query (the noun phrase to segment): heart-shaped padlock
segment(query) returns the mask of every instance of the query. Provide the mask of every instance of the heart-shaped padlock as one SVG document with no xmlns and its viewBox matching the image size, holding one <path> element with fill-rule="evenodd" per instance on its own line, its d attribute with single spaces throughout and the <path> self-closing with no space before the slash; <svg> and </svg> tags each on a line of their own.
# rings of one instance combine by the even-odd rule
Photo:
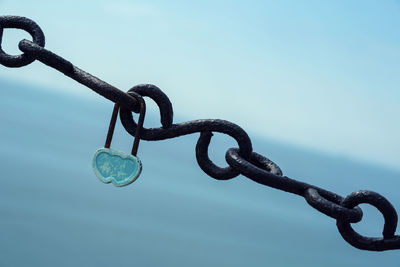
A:
<svg viewBox="0 0 400 267">
<path fill-rule="evenodd" d="M 135 181 L 142 171 L 142 164 L 140 160 L 137 156 L 137 152 L 140 139 L 140 132 L 143 127 L 145 112 L 145 102 L 141 96 L 134 92 L 130 92 L 129 94 L 136 98 L 140 105 L 140 112 L 134 142 L 131 153 L 129 154 L 119 151 L 110 149 L 110 147 L 120 106 L 117 102 L 114 107 L 104 148 L 98 149 L 93 156 L 92 165 L 95 174 L 103 183 L 112 183 L 116 186 L 125 186 Z"/>
</svg>

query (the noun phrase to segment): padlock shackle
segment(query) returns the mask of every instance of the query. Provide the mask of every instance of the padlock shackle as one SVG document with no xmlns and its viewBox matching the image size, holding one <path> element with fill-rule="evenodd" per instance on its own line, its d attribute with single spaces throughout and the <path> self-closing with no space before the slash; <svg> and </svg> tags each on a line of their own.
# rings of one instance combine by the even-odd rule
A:
<svg viewBox="0 0 400 267">
<path fill-rule="evenodd" d="M 110 148 L 111 143 L 115 127 L 118 113 L 119 111 L 119 107 L 120 107 L 118 103 L 115 103 L 113 110 L 111 119 L 107 135 L 106 140 L 104 147 L 106 148 Z"/>
<path fill-rule="evenodd" d="M 139 116 L 137 127 L 136 129 L 134 142 L 131 153 L 134 156 L 138 155 L 137 154 L 139 143 L 141 135 L 141 131 L 143 128 L 144 120 L 146 109 L 146 105 L 144 100 L 143 97 L 135 92 L 129 92 L 129 95 L 131 95 L 136 98 L 136 99 L 139 103 L 140 107 L 140 111 Z"/>
<path fill-rule="evenodd" d="M 135 134 L 134 142 L 131 153 L 134 156 L 138 155 L 137 154 L 140 138 L 141 130 L 143 127 L 144 120 L 146 109 L 146 107 L 144 99 L 138 94 L 134 92 L 129 92 L 129 95 L 134 98 L 138 101 L 140 106 L 140 110 L 138 122 Z M 120 107 L 120 106 L 117 102 L 114 106 L 108 131 L 105 144 L 104 147 L 106 148 L 110 148 L 113 135 L 115 128 L 116 122 L 118 115 Z"/>
</svg>

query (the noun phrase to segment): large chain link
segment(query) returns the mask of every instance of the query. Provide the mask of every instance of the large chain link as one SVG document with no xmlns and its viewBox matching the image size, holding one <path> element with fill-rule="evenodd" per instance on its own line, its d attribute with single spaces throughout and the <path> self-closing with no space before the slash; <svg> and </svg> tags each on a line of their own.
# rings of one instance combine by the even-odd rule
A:
<svg viewBox="0 0 400 267">
<path fill-rule="evenodd" d="M 253 151 L 251 140 L 245 131 L 239 126 L 228 121 L 215 119 L 197 120 L 177 124 L 173 124 L 173 112 L 172 105 L 168 97 L 156 86 L 147 84 L 135 86 L 126 93 L 78 68 L 68 61 L 44 48 L 45 40 L 43 32 L 35 22 L 27 18 L 15 16 L 0 16 L 0 62 L 3 66 L 15 68 L 25 66 L 37 60 L 59 71 L 113 102 L 120 104 L 121 108 L 120 118 L 124 127 L 131 135 L 135 135 L 137 123 L 133 120 L 132 112 L 139 112 L 139 104 L 130 94 L 138 94 L 143 97 L 148 97 L 155 101 L 159 108 L 161 120 L 161 127 L 148 129 L 144 128 L 141 132 L 141 139 L 150 141 L 163 140 L 194 133 L 199 132 L 200 136 L 196 146 L 196 156 L 198 164 L 204 172 L 215 179 L 224 180 L 231 179 L 241 174 L 258 183 L 304 197 L 311 206 L 328 216 L 336 219 L 338 229 L 343 238 L 354 247 L 365 250 L 379 251 L 395 249 L 400 249 L 400 236 L 395 234 L 398 218 L 395 209 L 387 199 L 375 192 L 369 191 L 360 191 L 354 192 L 344 198 L 332 192 L 282 175 L 281 169 L 273 162 L 267 158 Z M 385 220 L 382 237 L 365 237 L 354 231 L 350 224 L 361 221 L 363 213 L 357 205 L 367 203 L 377 208 L 383 215 Z M 208 149 L 214 131 L 229 135 L 237 141 L 238 148 L 230 148 L 225 156 L 228 167 L 219 167 L 212 162 L 208 155 Z M 1 46 L 4 28 L 15 28 L 27 31 L 32 37 L 32 41 L 24 40 L 20 41 L 19 48 L 23 53 L 19 55 L 10 55 L 4 52 Z"/>
</svg>

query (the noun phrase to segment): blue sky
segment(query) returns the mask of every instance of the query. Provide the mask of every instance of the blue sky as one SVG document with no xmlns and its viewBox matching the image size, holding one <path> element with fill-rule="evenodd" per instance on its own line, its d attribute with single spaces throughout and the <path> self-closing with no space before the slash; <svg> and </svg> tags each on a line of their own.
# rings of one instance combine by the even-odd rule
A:
<svg viewBox="0 0 400 267">
<path fill-rule="evenodd" d="M 240 125 L 252 136 L 261 136 L 282 142 L 365 161 L 377 163 L 400 169 L 400 127 L 398 122 L 400 93 L 400 1 L 196 1 L 30 1 L 0 0 L 0 13 L 26 16 L 35 20 L 42 28 L 46 36 L 46 48 L 61 55 L 79 67 L 124 90 L 138 83 L 152 83 L 163 89 L 173 102 L 175 113 L 184 119 L 211 118 L 227 119 Z M 20 69 L 0 68 L 0 77 L 42 85 L 45 88 L 71 93 L 99 101 L 101 97 L 38 62 Z M 17 30 L 7 30 L 4 37 L 6 51 L 17 53 L 18 40 L 29 37 Z"/>
</svg>

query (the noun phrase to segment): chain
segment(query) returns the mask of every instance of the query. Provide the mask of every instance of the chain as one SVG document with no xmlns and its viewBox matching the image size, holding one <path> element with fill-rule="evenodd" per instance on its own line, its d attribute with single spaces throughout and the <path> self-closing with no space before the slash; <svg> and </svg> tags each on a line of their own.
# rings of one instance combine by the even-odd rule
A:
<svg viewBox="0 0 400 267">
<path fill-rule="evenodd" d="M 172 105 L 168 97 L 156 86 L 147 84 L 135 86 L 126 93 L 90 74 L 78 68 L 68 61 L 44 48 L 45 44 L 45 37 L 39 26 L 33 21 L 27 18 L 15 16 L 0 16 L 0 65 L 13 68 L 25 66 L 37 60 L 59 71 L 113 102 L 121 105 L 120 119 L 127 132 L 134 136 L 136 131 L 137 124 L 133 119 L 132 112 L 139 113 L 139 103 L 132 95 L 138 95 L 153 99 L 159 107 L 162 126 L 158 128 L 142 129 L 140 138 L 149 141 L 164 140 L 198 132 L 200 136 L 196 145 L 196 159 L 201 169 L 210 176 L 219 180 L 231 179 L 241 174 L 258 183 L 304 197 L 309 205 L 326 215 L 335 219 L 338 230 L 344 239 L 353 246 L 359 249 L 377 251 L 400 249 L 400 236 L 395 234 L 398 218 L 396 211 L 392 205 L 386 198 L 375 192 L 362 190 L 352 193 L 345 198 L 330 191 L 299 181 L 283 176 L 281 169 L 273 162 L 267 158 L 253 151 L 251 140 L 245 131 L 239 126 L 228 121 L 216 119 L 196 120 L 177 124 L 173 124 L 173 112 Z M 356 223 L 361 221 L 363 214 L 361 209 L 357 205 L 367 203 L 377 208 L 384 215 L 384 225 L 382 237 L 368 237 L 360 235 L 352 228 L 351 223 Z M 214 164 L 208 156 L 208 149 L 214 131 L 229 135 L 237 141 L 239 148 L 230 148 L 225 155 L 228 167 L 220 167 Z M 13 28 L 25 30 L 32 36 L 32 41 L 25 40 L 19 41 L 19 48 L 23 53 L 19 55 L 9 55 L 3 51 L 1 45 L 4 28 Z"/>
</svg>

